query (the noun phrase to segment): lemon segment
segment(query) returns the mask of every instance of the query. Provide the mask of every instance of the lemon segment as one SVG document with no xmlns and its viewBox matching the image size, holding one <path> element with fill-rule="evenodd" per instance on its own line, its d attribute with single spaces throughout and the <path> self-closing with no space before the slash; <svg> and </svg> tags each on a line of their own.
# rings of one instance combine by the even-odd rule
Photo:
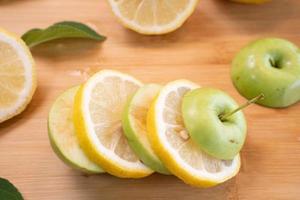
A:
<svg viewBox="0 0 300 200">
<path fill-rule="evenodd" d="M 152 101 L 160 91 L 161 86 L 156 84 L 147 84 L 139 89 L 134 95 L 128 103 L 125 110 L 123 114 L 122 122 L 125 134 L 131 147 L 143 162 L 144 163 L 153 170 L 160 173 L 165 174 L 170 174 L 163 164 L 155 154 L 152 149 L 148 140 L 146 124 L 147 114 L 149 108 Z"/>
<path fill-rule="evenodd" d="M 73 109 L 74 99 L 75 95 L 78 90 L 79 86 L 77 86 L 69 89 L 59 96 L 54 103 L 49 113 L 48 120 L 48 132 L 51 145 L 54 151 L 58 156 L 61 160 L 71 167 L 82 171 L 86 173 L 100 173 L 104 172 L 100 167 L 88 159 L 84 153 L 79 145 L 74 126 L 73 121 Z"/>
<path fill-rule="evenodd" d="M 13 34 L 1 29 L 0 30 L 0 123 L 11 118 L 16 115 L 22 112 L 26 107 L 29 102 L 30 102 L 35 91 L 37 82 L 36 77 L 35 65 L 31 54 L 28 48 L 24 42 L 19 38 Z"/>
<path fill-rule="evenodd" d="M 127 101 L 136 91 L 142 84 L 141 82 L 128 75 L 112 70 L 102 70 L 94 75 L 80 88 L 75 97 L 74 114 L 74 120 L 80 145 L 91 160 L 98 164 L 107 172 L 118 177 L 127 178 L 138 178 L 150 175 L 153 171 L 142 163 L 136 155 L 131 149 L 124 134 L 121 121 L 123 110 Z"/>
<path fill-rule="evenodd" d="M 160 34 L 164 34 L 175 30 L 180 27 L 193 12 L 198 4 L 198 0 L 108 0 L 113 12 L 121 22 L 124 26 L 142 34 L 155 35 Z"/>
<path fill-rule="evenodd" d="M 214 186 L 227 180 L 234 176 L 238 173 L 240 166 L 240 158 L 238 154 L 233 160 L 225 161 L 213 158 L 204 152 L 193 142 L 184 126 L 181 111 L 181 105 L 182 99 L 185 93 L 193 89 L 201 87 L 187 80 L 176 80 L 178 81 L 171 82 L 161 89 L 160 93 L 152 104 L 148 113 L 147 122 L 147 127 L 151 146 L 164 164 L 172 173 L 188 184 L 195 186 L 204 187 Z"/>
</svg>

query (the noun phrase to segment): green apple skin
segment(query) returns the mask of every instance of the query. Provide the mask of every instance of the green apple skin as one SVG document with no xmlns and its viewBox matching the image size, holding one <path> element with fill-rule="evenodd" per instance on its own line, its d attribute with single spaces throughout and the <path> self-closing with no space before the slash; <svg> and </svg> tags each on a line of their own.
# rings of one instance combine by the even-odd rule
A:
<svg viewBox="0 0 300 200">
<path fill-rule="evenodd" d="M 246 121 L 243 112 L 239 111 L 233 114 L 224 120 L 220 120 L 220 116 L 232 111 L 238 107 L 237 103 L 227 94 L 221 90 L 210 88 L 199 88 L 189 92 L 183 97 L 182 106 L 183 120 L 191 138 L 199 148 L 208 154 L 218 159 L 231 160 L 239 153 L 245 141 L 247 129 Z"/>
<path fill-rule="evenodd" d="M 300 100 L 300 53 L 299 48 L 287 40 L 276 38 L 265 38 L 253 42 L 244 48 L 237 54 L 232 63 L 231 78 L 234 85 L 240 93 L 242 95 L 248 99 L 252 99 L 262 93 L 265 97 L 257 102 L 258 104 L 269 107 L 278 108 L 290 106 Z"/>
<path fill-rule="evenodd" d="M 48 129 L 50 144 L 52 148 L 52 149 L 61 161 L 71 168 L 75 170 L 81 171 L 82 173 L 91 175 L 96 174 L 104 173 L 104 169 L 103 171 L 102 168 L 94 167 L 89 167 L 83 166 L 79 164 L 75 161 L 73 161 L 66 156 L 63 152 L 58 146 L 55 141 L 55 140 L 51 134 L 49 122 L 48 124 Z"/>
<path fill-rule="evenodd" d="M 150 98 L 153 100 L 161 89 L 161 86 L 156 84 L 147 84 L 139 89 L 128 102 L 123 112 L 122 121 L 122 125 L 124 133 L 131 148 L 142 161 L 146 165 L 153 170 L 161 174 L 167 175 L 171 174 L 167 168 L 163 164 L 153 151 L 151 146 L 148 140 L 147 134 L 145 134 L 136 128 L 136 126 L 131 114 L 133 107 L 140 102 L 140 99 L 146 100 Z"/>
</svg>

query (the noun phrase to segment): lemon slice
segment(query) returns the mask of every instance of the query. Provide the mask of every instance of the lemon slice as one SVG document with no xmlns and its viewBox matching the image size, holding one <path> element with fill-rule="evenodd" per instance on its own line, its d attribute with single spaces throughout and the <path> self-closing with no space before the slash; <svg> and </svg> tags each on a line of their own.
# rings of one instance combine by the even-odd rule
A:
<svg viewBox="0 0 300 200">
<path fill-rule="evenodd" d="M 170 32 L 180 27 L 193 12 L 197 6 L 198 0 L 108 0 L 112 8 L 113 12 L 121 22 L 124 26 L 142 34 L 162 34 Z"/>
<path fill-rule="evenodd" d="M 25 109 L 27 105 L 31 100 L 33 95 L 36 88 L 36 76 L 35 65 L 31 54 L 27 46 L 21 39 L 14 35 L 5 31 L 5 30 L 0 29 L 0 123 L 20 113 Z"/>
<path fill-rule="evenodd" d="M 137 80 L 130 76 L 116 71 L 108 70 L 102 70 L 91 77 L 79 90 L 75 98 L 74 115 L 75 126 L 77 131 L 79 140 L 82 147 L 91 160 L 100 165 L 107 172 L 118 177 L 131 178 L 137 178 L 146 176 L 151 174 L 153 171 L 142 163 L 130 147 L 123 132 L 121 121 L 123 110 L 128 99 L 128 98 L 132 96 L 142 84 Z"/>
<path fill-rule="evenodd" d="M 177 81 L 171 82 L 162 88 L 157 98 L 152 104 L 148 113 L 147 126 L 151 145 L 156 153 L 170 171 L 185 182 L 194 186 L 207 187 L 215 185 L 225 181 L 236 175 L 238 173 L 240 166 L 240 158 L 238 154 L 233 160 L 225 161 L 216 159 L 203 152 L 190 138 L 187 131 L 184 126 L 181 111 L 181 105 L 182 99 L 185 93 L 200 86 L 186 80 L 179 80 Z"/>
<path fill-rule="evenodd" d="M 89 160 L 84 153 L 80 147 L 77 139 L 73 122 L 73 107 L 74 99 L 75 95 L 79 88 L 79 86 L 76 86 L 67 90 L 57 98 L 50 110 L 48 120 L 48 128 L 49 138 L 54 151 L 58 156 L 63 161 L 68 165 L 75 169 L 77 169 L 87 173 L 100 173 L 104 171 L 97 165 Z"/>
<path fill-rule="evenodd" d="M 148 140 L 147 135 L 146 125 L 147 113 L 151 103 L 158 94 L 160 90 L 161 86 L 156 84 L 149 84 L 140 88 L 134 95 L 129 102 L 125 110 L 123 115 L 122 122 L 125 134 L 128 140 L 129 144 L 142 161 L 149 167 L 155 171 L 164 174 L 169 174 L 169 171 L 165 168 L 163 164 L 155 154 L 152 149 Z"/>
</svg>

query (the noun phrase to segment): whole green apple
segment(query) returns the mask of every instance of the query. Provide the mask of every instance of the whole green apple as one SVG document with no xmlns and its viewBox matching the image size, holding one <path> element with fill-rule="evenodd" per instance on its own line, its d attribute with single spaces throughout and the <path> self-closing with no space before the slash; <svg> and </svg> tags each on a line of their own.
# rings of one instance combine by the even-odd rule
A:
<svg viewBox="0 0 300 200">
<path fill-rule="evenodd" d="M 251 43 L 240 51 L 233 60 L 232 67 L 231 76 L 233 83 L 242 96 L 250 99 L 260 94 L 264 94 L 265 98 L 257 101 L 257 103 L 265 106 L 278 108 L 281 107 L 286 107 L 300 101 L 300 53 L 299 48 L 287 40 L 276 38 L 267 38 L 265 39 L 261 39 Z"/>
<path fill-rule="evenodd" d="M 188 92 L 183 98 L 182 107 L 183 121 L 193 141 L 205 152 L 210 155 L 219 159 L 223 159 L 227 160 L 232 159 L 239 153 L 244 143 L 246 136 L 246 129 L 247 131 L 246 121 L 241 110 L 240 110 L 229 116 L 227 114 L 235 110 L 239 107 L 235 101 L 228 95 L 224 92 L 220 90 L 209 88 L 200 88 Z M 229 117 L 223 118 L 226 114 Z"/>
</svg>

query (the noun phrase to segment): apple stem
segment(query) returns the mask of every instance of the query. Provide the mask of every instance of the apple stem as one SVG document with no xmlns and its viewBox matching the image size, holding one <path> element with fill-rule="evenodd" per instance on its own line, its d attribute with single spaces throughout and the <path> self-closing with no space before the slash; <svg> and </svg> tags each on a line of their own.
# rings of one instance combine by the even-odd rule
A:
<svg viewBox="0 0 300 200">
<path fill-rule="evenodd" d="M 273 59 L 270 58 L 269 61 L 272 67 L 275 67 L 275 61 L 274 63 Z"/>
<path fill-rule="evenodd" d="M 220 115 L 220 120 L 222 121 L 226 121 L 226 119 L 235 113 L 254 103 L 258 101 L 259 100 L 264 98 L 264 94 L 261 94 L 248 101 L 244 104 L 240 106 L 232 111 L 226 114 Z"/>
<path fill-rule="evenodd" d="M 272 67 L 276 68 L 280 68 L 279 67 L 276 62 L 275 60 L 271 59 L 269 59 L 269 61 Z"/>
</svg>

